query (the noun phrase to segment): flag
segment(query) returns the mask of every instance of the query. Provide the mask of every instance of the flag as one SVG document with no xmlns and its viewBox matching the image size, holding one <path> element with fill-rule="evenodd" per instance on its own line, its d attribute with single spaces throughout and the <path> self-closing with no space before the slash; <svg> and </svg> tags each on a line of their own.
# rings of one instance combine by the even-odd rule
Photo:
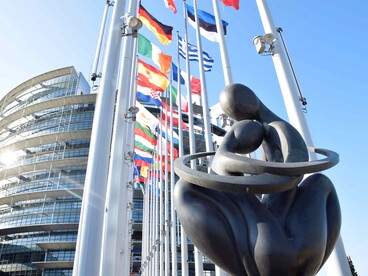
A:
<svg viewBox="0 0 368 276">
<path fill-rule="evenodd" d="M 147 77 L 142 74 L 138 73 L 138 81 L 140 84 L 142 86 L 150 88 L 155 91 L 164 92 L 164 88 L 163 90 L 162 88 L 155 85 L 151 83 Z"/>
<path fill-rule="evenodd" d="M 150 163 L 146 162 L 142 160 L 140 160 L 136 158 L 134 160 L 134 165 L 139 167 L 146 166 L 150 166 Z"/>
<path fill-rule="evenodd" d="M 137 101 L 136 102 L 136 108 L 137 106 L 139 110 L 137 114 L 136 115 L 136 121 L 143 125 L 145 125 L 149 128 L 152 133 L 155 133 L 156 129 L 157 126 L 159 122 L 158 119 L 143 106 Z"/>
<path fill-rule="evenodd" d="M 135 121 L 135 126 L 134 131 L 136 135 L 136 136 L 140 136 L 144 138 L 147 142 L 151 144 L 152 146 L 153 147 L 157 145 L 157 136 L 151 132 L 149 128 L 138 121 Z"/>
<path fill-rule="evenodd" d="M 201 85 L 200 80 L 192 76 L 191 77 L 191 84 L 192 94 L 195 94 L 200 95 L 201 93 Z M 180 71 L 180 84 L 185 84 L 186 86 L 187 74 L 185 71 L 181 70 Z M 178 82 L 178 69 L 174 63 L 172 63 L 173 79 L 174 81 Z"/>
<path fill-rule="evenodd" d="M 175 145 L 176 144 L 179 144 L 179 137 L 177 133 L 173 130 L 172 131 L 173 134 L 171 138 L 171 127 L 168 123 L 167 125 L 164 120 L 161 120 L 161 128 L 158 128 L 162 137 L 167 139 L 168 143 L 169 142 L 173 141 Z M 166 127 L 167 129 L 167 135 L 166 132 Z M 167 148 L 164 149 L 167 151 Z"/>
<path fill-rule="evenodd" d="M 150 152 L 152 155 L 155 151 L 155 147 L 150 143 L 144 137 L 137 135 L 135 135 L 135 147 L 136 147 L 144 151 Z"/>
<path fill-rule="evenodd" d="M 160 92 L 154 90 L 154 89 L 145 86 L 144 87 L 145 83 L 138 79 L 137 84 L 137 91 L 136 95 L 137 99 L 147 103 L 151 103 L 157 106 L 162 106 L 162 101 L 159 95 Z M 143 85 L 143 86 L 141 85 L 142 83 Z"/>
<path fill-rule="evenodd" d="M 173 27 L 164 24 L 159 21 L 149 13 L 147 11 L 140 3 L 139 10 L 139 18 L 142 22 L 145 25 L 153 32 L 162 44 L 167 45 L 172 41 L 172 33 Z"/>
<path fill-rule="evenodd" d="M 177 12 L 176 6 L 175 5 L 174 0 L 164 0 L 165 4 L 166 7 L 170 9 L 175 13 Z"/>
<path fill-rule="evenodd" d="M 199 95 L 201 94 L 201 84 L 200 79 L 196 78 L 192 76 L 191 77 L 191 86 L 192 94 Z"/>
<path fill-rule="evenodd" d="M 206 71 L 211 71 L 212 68 L 214 63 L 214 58 L 210 57 L 208 53 L 204 51 L 202 51 L 202 58 L 205 72 Z M 198 61 L 199 63 L 199 52 L 197 47 L 189 43 L 188 44 L 188 50 L 189 60 L 192 61 Z M 186 42 L 179 36 L 178 35 L 179 49 L 179 53 L 185 60 L 186 58 L 186 51 L 187 53 L 186 46 Z"/>
<path fill-rule="evenodd" d="M 212 15 L 206 12 L 201 10 L 197 10 L 199 21 L 199 26 L 201 35 L 213 42 L 219 42 L 219 38 L 218 36 L 215 17 Z M 196 27 L 194 12 L 194 8 L 186 3 L 186 5 L 189 22 L 195 29 Z M 222 23 L 224 31 L 224 35 L 226 35 L 226 26 L 228 26 L 228 23 L 222 19 Z"/>
<path fill-rule="evenodd" d="M 138 36 L 138 53 L 147 57 L 151 58 L 154 63 L 158 66 L 160 67 L 161 71 L 165 74 L 169 73 L 171 65 L 172 57 L 168 55 L 166 55 L 155 45 L 151 42 L 145 37 L 139 33 Z"/>
<path fill-rule="evenodd" d="M 164 102 L 162 102 L 162 115 L 161 115 L 163 120 L 165 120 L 167 114 L 168 118 L 167 121 L 170 122 L 171 115 L 170 106 L 168 105 Z M 179 116 L 176 110 L 173 109 L 172 112 L 173 122 L 173 126 L 179 126 Z M 186 130 L 188 130 L 188 128 L 184 122 L 182 120 L 182 128 Z"/>
<path fill-rule="evenodd" d="M 179 106 L 179 99 L 177 89 L 173 86 L 171 86 L 171 93 L 173 101 L 177 106 L 178 108 Z M 182 94 L 181 95 L 181 110 L 184 112 L 188 112 L 188 103 L 186 99 L 184 98 Z"/>
<path fill-rule="evenodd" d="M 232 6 L 237 10 L 239 10 L 239 0 L 220 0 L 222 1 L 224 5 L 228 6 Z"/>
<path fill-rule="evenodd" d="M 164 74 L 159 70 L 151 65 L 144 62 L 140 59 L 138 59 L 138 78 L 147 83 L 147 82 L 151 84 L 151 86 L 155 88 L 155 90 L 162 91 L 166 89 L 169 84 L 169 81 L 165 74 Z"/>
<path fill-rule="evenodd" d="M 150 164 L 154 163 L 153 162 L 153 155 L 149 152 L 144 151 L 135 146 L 134 151 L 135 153 L 134 158 L 138 160 L 144 161 Z"/>
<path fill-rule="evenodd" d="M 178 82 L 178 70 L 177 66 L 173 63 L 172 64 L 172 68 L 173 80 L 177 82 Z M 185 82 L 184 78 L 180 75 L 180 84 L 185 84 Z"/>
<path fill-rule="evenodd" d="M 192 76 L 191 75 L 190 82 L 191 86 L 192 94 L 196 95 L 200 95 L 201 93 L 201 84 L 200 79 L 196 78 Z M 181 74 L 185 80 L 185 85 L 188 85 L 186 84 L 187 78 L 187 73 L 185 71 L 181 70 Z"/>
<path fill-rule="evenodd" d="M 162 155 L 156 153 L 156 159 L 164 161 L 166 153 L 167 153 L 168 157 L 172 156 L 171 155 L 171 143 L 165 139 L 165 137 L 161 135 L 158 135 L 158 140 L 162 141 L 161 142 L 161 149 Z M 174 146 L 173 149 L 173 156 L 175 160 L 178 156 L 178 148 L 177 150 Z"/>
</svg>

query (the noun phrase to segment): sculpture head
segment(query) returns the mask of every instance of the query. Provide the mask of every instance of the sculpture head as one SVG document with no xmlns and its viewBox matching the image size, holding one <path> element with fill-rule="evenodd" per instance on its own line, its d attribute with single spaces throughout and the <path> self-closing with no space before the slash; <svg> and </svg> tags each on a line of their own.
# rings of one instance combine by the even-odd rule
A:
<svg viewBox="0 0 368 276">
<path fill-rule="evenodd" d="M 245 85 L 236 83 L 226 86 L 221 92 L 219 101 L 222 109 L 228 116 L 238 121 L 245 120 L 245 119 L 252 120 L 257 118 L 260 105 L 260 101 L 253 91 Z"/>
</svg>

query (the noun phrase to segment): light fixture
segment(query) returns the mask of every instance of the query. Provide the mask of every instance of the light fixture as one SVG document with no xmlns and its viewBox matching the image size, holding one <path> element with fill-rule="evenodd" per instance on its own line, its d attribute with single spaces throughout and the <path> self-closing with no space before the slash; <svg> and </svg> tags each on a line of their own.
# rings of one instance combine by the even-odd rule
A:
<svg viewBox="0 0 368 276">
<path fill-rule="evenodd" d="M 121 19 L 123 22 L 123 36 L 131 36 L 135 38 L 136 38 L 138 34 L 138 30 L 142 27 L 142 21 L 138 18 L 128 14 L 125 15 L 121 17 Z M 128 29 L 129 27 L 131 31 L 129 34 L 129 29 Z"/>
<path fill-rule="evenodd" d="M 253 43 L 255 46 L 258 54 L 262 54 L 264 53 L 271 54 L 272 52 L 273 46 L 276 40 L 277 40 L 275 36 L 271 33 L 266 33 L 268 34 L 256 36 L 253 40 Z M 268 49 L 267 47 L 268 45 Z"/>
</svg>

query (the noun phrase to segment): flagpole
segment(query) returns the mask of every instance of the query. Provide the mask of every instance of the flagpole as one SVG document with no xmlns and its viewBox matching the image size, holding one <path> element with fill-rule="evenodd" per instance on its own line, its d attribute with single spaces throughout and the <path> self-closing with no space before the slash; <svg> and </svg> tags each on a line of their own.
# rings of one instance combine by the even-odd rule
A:
<svg viewBox="0 0 368 276">
<path fill-rule="evenodd" d="M 154 166 L 152 172 L 153 174 L 150 183 L 151 183 L 150 192 L 150 203 L 151 201 L 150 208 L 150 217 L 149 224 L 150 222 L 149 242 L 149 247 L 148 258 L 149 270 L 146 274 L 147 276 L 152 275 L 153 275 L 154 267 L 154 247 L 155 238 L 154 233 L 155 235 L 154 228 L 155 227 L 154 220 L 154 192 L 154 187 L 155 183 L 154 182 L 155 172 L 155 168 Z"/>
<path fill-rule="evenodd" d="M 100 55 L 102 44 L 104 33 L 106 27 L 106 23 L 108 15 L 108 10 L 110 6 L 114 6 L 113 5 L 109 0 L 107 0 L 106 3 L 104 10 L 103 17 L 100 29 L 98 41 L 95 55 L 94 62 L 92 68 L 91 79 L 92 81 L 96 81 L 97 77 L 99 77 L 98 73 L 97 73 L 99 58 L 100 60 Z"/>
<path fill-rule="evenodd" d="M 190 65 L 188 49 L 188 43 L 189 37 L 188 39 L 187 21 L 187 17 L 186 0 L 183 1 L 184 7 L 184 12 L 185 40 L 187 52 L 186 53 L 186 61 L 187 77 L 186 81 L 187 85 L 188 99 L 189 103 L 188 104 L 189 129 L 189 135 L 190 153 L 193 154 L 196 152 L 194 132 L 193 117 L 192 93 L 191 88 L 191 82 Z M 195 268 L 195 276 L 203 276 L 203 258 L 201 252 L 194 246 Z M 191 165 L 192 169 L 196 169 L 196 164 L 192 160 Z M 178 78 L 180 82 L 180 71 Z"/>
<path fill-rule="evenodd" d="M 131 264 L 132 266 L 131 252 L 133 248 L 132 238 L 133 230 L 133 205 L 134 207 L 133 198 L 133 184 L 132 177 L 134 173 L 134 162 L 133 165 L 128 162 L 124 162 L 123 171 L 127 172 L 123 177 L 123 183 L 127 183 L 126 188 L 127 205 L 120 204 L 122 209 L 121 212 L 128 210 L 126 221 L 128 226 L 125 230 L 125 237 L 122 244 L 126 247 L 122 249 L 127 253 L 125 256 L 125 266 L 120 265 L 125 271 L 126 275 L 129 275 Z M 132 62 L 130 80 L 130 88 L 128 108 L 127 112 L 132 108 L 136 108 L 136 98 L 137 76 L 137 52 L 138 40 L 133 38 L 133 47 Z M 126 124 L 127 142 L 124 148 L 134 150 L 135 142 L 135 135 L 134 128 L 135 126 L 134 121 Z M 131 12 L 132 15 L 137 16 L 137 1 L 132 2 L 134 5 Z"/>
<path fill-rule="evenodd" d="M 218 6 L 218 0 L 213 0 L 213 6 L 216 23 L 217 32 L 220 40 L 219 42 L 220 52 L 221 57 L 224 76 L 225 81 L 225 85 L 229 85 L 229 84 L 233 83 L 231 68 L 228 56 L 228 53 L 225 39 L 224 34 L 223 26 Z"/>
<path fill-rule="evenodd" d="M 177 276 L 177 261 L 176 238 L 176 217 L 174 205 L 174 192 L 173 194 L 175 182 L 174 163 L 174 154 L 173 131 L 173 116 L 172 111 L 173 107 L 172 96 L 172 70 L 170 73 L 170 91 L 171 89 L 170 98 L 170 111 L 171 109 L 170 126 L 171 124 L 170 133 L 171 137 L 172 137 L 170 145 L 170 166 L 171 170 L 170 175 L 170 193 L 171 221 L 170 225 L 171 233 L 171 250 L 172 262 L 171 260 L 172 266 L 172 276 Z M 179 114 L 179 109 L 180 111 L 182 106 L 178 107 L 179 119 L 179 127 L 182 121 L 181 112 Z M 180 137 L 179 135 L 179 139 L 181 139 Z"/>
<path fill-rule="evenodd" d="M 159 202 L 159 209 L 160 219 L 159 223 L 160 227 L 159 237 L 160 243 L 159 242 L 160 261 L 159 274 L 160 276 L 164 276 L 164 207 L 163 196 L 163 192 L 162 169 L 162 124 L 159 124 L 160 130 L 160 134 L 161 136 L 159 140 L 159 177 L 160 181 Z M 161 115 L 161 119 L 162 121 L 162 117 Z"/>
<path fill-rule="evenodd" d="M 276 40 L 273 46 L 272 53 L 272 57 L 282 93 L 290 122 L 302 135 L 308 146 L 313 146 L 311 135 L 305 118 L 299 103 L 298 100 L 298 90 L 290 67 L 287 62 L 287 58 L 283 49 L 280 45 L 277 40 Z M 335 248 L 326 262 L 325 265 L 326 270 L 329 275 L 338 276 L 349 275 L 351 274 L 346 255 L 342 239 L 340 235 L 336 243 Z M 274 35 L 274 37 L 278 37 L 276 28 L 269 10 L 266 0 L 256 0 L 259 11 L 265 32 L 266 33 L 270 33 Z"/>
<path fill-rule="evenodd" d="M 128 185 L 130 179 L 132 175 L 130 167 L 132 167 L 133 162 L 134 138 L 132 142 L 132 128 L 128 125 L 132 125 L 135 115 L 130 111 L 135 105 L 135 100 L 132 102 L 132 69 L 135 55 L 133 41 L 133 36 L 125 36 L 122 57 L 119 80 L 119 87 L 117 95 L 115 115 L 110 160 L 106 198 L 103 239 L 102 248 L 100 274 L 102 276 L 108 276 L 119 275 L 122 271 L 129 273 L 130 254 L 129 233 L 129 207 L 132 203 L 128 198 L 130 193 Z M 137 12 L 137 0 L 130 1 L 129 10 L 130 14 L 136 16 Z"/>
<path fill-rule="evenodd" d="M 177 94 L 179 106 L 178 108 L 179 122 L 179 129 L 178 127 L 179 133 L 179 155 L 182 156 L 184 155 L 183 140 L 182 116 L 182 112 L 181 105 L 182 105 L 181 98 L 181 81 L 180 83 L 181 76 L 179 48 L 179 42 L 178 35 L 179 37 L 179 33 L 177 30 L 177 47 L 178 69 L 178 89 Z M 181 229 L 180 233 L 181 253 L 181 266 L 182 276 L 188 276 L 189 274 L 188 261 L 188 253 L 187 236 L 181 224 L 180 225 L 180 229 Z M 189 103 L 188 105 L 188 110 L 189 108 Z M 188 117 L 189 119 L 189 115 L 188 113 Z"/>
<path fill-rule="evenodd" d="M 207 90 L 206 83 L 206 79 L 204 71 L 203 55 L 202 44 L 199 26 L 199 22 L 197 6 L 197 1 L 193 0 L 194 6 L 194 12 L 196 24 L 196 37 L 198 50 L 199 60 L 199 70 L 201 82 L 201 92 L 202 106 L 204 122 L 205 132 L 205 137 L 206 151 L 209 152 L 214 150 L 213 147 L 211 127 L 211 118 L 209 110 Z M 215 272 L 217 276 L 221 276 L 224 275 L 224 271 L 216 265 L 216 269 Z M 225 67 L 230 68 L 231 67 Z"/>
<path fill-rule="evenodd" d="M 168 117 L 166 113 L 165 120 L 165 150 L 165 203 L 165 275 L 169 275 L 170 273 L 170 267 L 169 236 L 170 228 L 169 221 L 169 195 L 168 174 L 168 151 L 167 146 L 169 134 L 168 133 Z M 167 103 L 168 92 L 166 88 L 166 101 Z M 170 109 L 170 115 L 172 119 L 172 109 Z M 173 136 L 171 136 L 171 143 L 173 143 Z"/>
<path fill-rule="evenodd" d="M 126 1 L 124 0 L 116 0 L 112 15 L 109 33 L 108 35 L 104 61 L 102 68 L 102 75 L 99 94 L 97 98 L 91 137 L 89 156 L 87 167 L 81 213 L 79 225 L 73 272 L 73 276 L 84 275 L 98 275 L 100 268 L 100 264 L 103 224 L 106 189 L 110 151 L 110 144 L 112 135 L 113 117 L 117 76 L 117 72 L 119 61 L 118 57 L 120 52 L 121 40 L 121 22 L 120 17 L 124 14 Z"/>
<path fill-rule="evenodd" d="M 155 200 L 155 241 L 154 246 L 155 252 L 154 257 L 155 255 L 155 267 L 154 271 L 155 271 L 154 275 L 159 275 L 159 259 L 160 239 L 160 230 L 159 211 L 159 200 L 158 196 L 159 190 L 158 184 L 159 186 L 159 169 L 158 171 L 159 166 L 159 162 L 158 160 L 158 165 L 156 171 L 156 176 L 155 181 L 156 179 L 155 192 L 155 196 L 154 194 Z M 159 147 L 157 153 L 160 154 Z"/>
<path fill-rule="evenodd" d="M 196 35 L 199 59 L 199 70 L 201 82 L 201 96 L 203 109 L 205 132 L 205 137 L 206 151 L 209 152 L 209 151 L 213 151 L 213 147 L 211 131 L 211 118 L 209 112 L 208 100 L 206 83 L 206 79 L 204 71 L 203 55 L 201 38 L 200 36 L 199 21 L 197 7 L 197 1 L 195 0 L 193 1 L 194 5 L 194 10 L 196 25 Z"/>
<path fill-rule="evenodd" d="M 146 270 L 149 268 L 146 266 L 147 262 L 146 260 L 148 251 L 147 249 L 148 241 L 147 241 L 149 225 L 149 219 L 148 215 L 149 211 L 149 195 L 147 187 L 148 183 L 148 176 L 144 186 L 144 189 L 142 190 L 143 196 L 142 225 L 142 236 L 141 257 L 141 267 L 140 272 L 141 270 L 142 275 L 146 275 Z M 149 177 L 149 173 L 148 171 L 148 175 Z"/>
</svg>

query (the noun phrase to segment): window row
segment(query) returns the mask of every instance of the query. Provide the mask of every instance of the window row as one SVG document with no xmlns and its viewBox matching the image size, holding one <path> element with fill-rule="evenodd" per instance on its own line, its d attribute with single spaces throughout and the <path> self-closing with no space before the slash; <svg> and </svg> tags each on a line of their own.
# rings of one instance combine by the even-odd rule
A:
<svg viewBox="0 0 368 276">
<path fill-rule="evenodd" d="M 33 131 L 28 131 L 14 135 L 13 134 L 3 140 L 0 137 L 0 147 L 4 147 L 5 146 L 25 139 L 31 137 L 35 137 L 48 134 L 66 132 L 84 130 L 90 130 L 92 127 L 92 121 L 88 121 L 86 122 L 73 122 L 69 124 L 55 126 L 51 126 L 46 128 L 31 130 Z"/>
</svg>

